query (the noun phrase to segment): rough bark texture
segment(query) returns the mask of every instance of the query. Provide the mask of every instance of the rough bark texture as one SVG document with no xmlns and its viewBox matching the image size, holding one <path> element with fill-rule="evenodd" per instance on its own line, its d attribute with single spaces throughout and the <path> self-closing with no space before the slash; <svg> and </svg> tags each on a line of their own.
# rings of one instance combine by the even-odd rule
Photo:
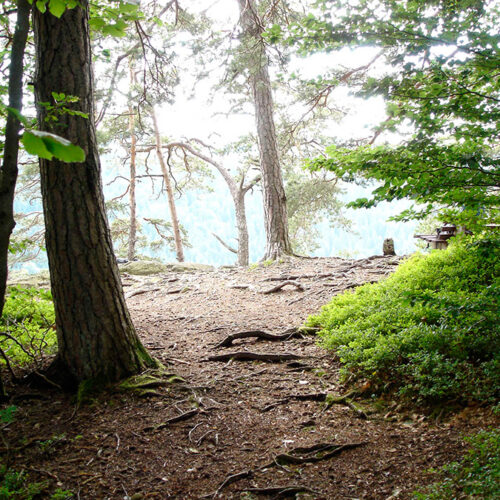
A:
<svg viewBox="0 0 500 500">
<path fill-rule="evenodd" d="M 15 226 L 13 205 L 14 201 L 14 195 L 18 172 L 18 166 L 19 134 L 21 126 L 19 121 L 13 113 L 8 113 L 5 132 L 5 139 L 2 164 L 0 170 L 0 315 L 2 314 L 5 297 L 8 269 L 8 251 L 10 236 Z M 9 82 L 8 87 L 9 107 L 22 111 L 22 105 L 24 56 L 29 26 L 29 19 L 31 7 L 26 0 L 18 0 L 17 5 L 17 18 L 11 52 L 11 62 L 9 72 Z"/>
<path fill-rule="evenodd" d="M 129 232 L 127 258 L 131 262 L 135 257 L 135 249 L 137 238 L 137 227 L 136 204 L 136 160 L 137 138 L 135 130 L 135 108 L 129 103 L 129 128 L 131 145 L 130 146 L 130 174 L 129 197 L 130 214 L 129 223 Z M 137 84 L 133 62 L 131 58 L 129 67 L 130 71 L 130 85 L 132 89 Z"/>
<path fill-rule="evenodd" d="M 268 68 L 268 60 L 262 36 L 263 26 L 257 14 L 256 3 L 252 0 L 238 0 L 241 14 L 240 20 L 243 32 L 244 49 L 250 62 L 249 67 L 249 80 L 254 103 L 263 187 L 263 196 L 266 236 L 266 249 L 264 259 L 276 259 L 283 255 L 291 254 L 292 250 L 288 232 L 288 222 L 286 204 L 286 198 L 279 159 L 275 127 L 273 115 L 273 102 L 271 86 Z"/>
<path fill-rule="evenodd" d="M 40 160 L 41 184 L 46 226 L 46 242 L 55 308 L 59 352 L 58 360 L 77 380 L 96 379 L 103 382 L 118 380 L 155 363 L 141 344 L 130 318 L 125 302 L 105 211 L 95 133 L 92 88 L 92 75 L 88 20 L 88 0 L 82 0 L 80 7 L 69 10 L 59 19 L 48 13 L 43 14 L 34 9 L 34 27 L 37 64 L 36 68 L 35 89 L 38 117 L 41 128 L 61 135 L 84 149 L 87 159 L 81 163 Z M 53 102 L 52 91 L 79 97 L 75 109 L 88 114 L 88 119 L 65 114 L 54 124 L 45 121 L 47 114 L 42 102 Z"/>
<path fill-rule="evenodd" d="M 170 212 L 176 250 L 176 257 L 179 262 L 184 262 L 184 257 L 183 248 L 179 224 L 175 203 L 174 194 L 170 177 L 170 175 L 166 166 L 162 150 L 162 143 L 154 108 L 152 108 L 151 111 L 155 133 L 156 143 L 156 148 L 157 156 L 159 160 L 166 188 Z"/>
</svg>

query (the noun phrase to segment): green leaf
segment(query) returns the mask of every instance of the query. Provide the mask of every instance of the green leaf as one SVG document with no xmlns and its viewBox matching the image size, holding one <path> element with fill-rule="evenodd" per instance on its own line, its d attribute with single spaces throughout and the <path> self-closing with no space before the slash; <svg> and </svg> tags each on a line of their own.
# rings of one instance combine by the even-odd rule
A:
<svg viewBox="0 0 500 500">
<path fill-rule="evenodd" d="M 22 144 L 23 144 L 26 151 L 30 154 L 43 158 L 48 159 L 52 159 L 53 155 L 49 152 L 44 142 L 41 138 L 29 131 L 25 131 L 21 139 Z"/>
<path fill-rule="evenodd" d="M 48 137 L 44 139 L 47 149 L 58 159 L 65 162 L 72 163 L 79 163 L 85 161 L 85 154 L 82 148 L 79 147 L 70 143 L 66 145 L 58 140 L 61 139 L 56 137 Z"/>
<path fill-rule="evenodd" d="M 22 115 L 18 109 L 10 107 L 6 107 L 5 109 L 16 117 L 19 121 L 21 123 L 26 126 L 28 124 L 28 120 Z"/>
<path fill-rule="evenodd" d="M 73 144 L 69 141 L 57 135 L 43 131 L 31 130 L 24 133 L 22 141 L 28 153 L 50 160 L 54 157 L 59 160 L 71 163 L 83 162 L 85 159 L 85 154 L 82 148 Z"/>
<path fill-rule="evenodd" d="M 36 2 L 36 6 L 41 13 L 45 13 L 46 11 L 46 4 L 47 0 L 37 0 Z"/>
<path fill-rule="evenodd" d="M 50 13 L 54 15 L 55 17 L 60 18 L 66 10 L 67 6 L 65 1 L 63 0 L 50 0 L 49 3 L 49 9 Z"/>
</svg>

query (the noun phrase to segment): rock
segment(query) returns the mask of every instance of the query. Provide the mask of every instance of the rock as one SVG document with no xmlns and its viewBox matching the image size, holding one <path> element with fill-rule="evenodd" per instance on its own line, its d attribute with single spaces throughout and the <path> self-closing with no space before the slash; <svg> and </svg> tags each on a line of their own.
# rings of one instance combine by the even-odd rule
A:
<svg viewBox="0 0 500 500">
<path fill-rule="evenodd" d="M 395 255 L 394 242 L 392 238 L 386 238 L 383 243 L 383 255 L 389 256 L 393 256 Z"/>
<path fill-rule="evenodd" d="M 160 263 L 161 262 L 140 260 L 138 261 L 132 261 L 125 264 L 120 264 L 119 267 L 120 271 L 127 273 L 131 275 L 139 275 L 146 276 L 155 274 L 164 273 L 170 271 L 172 266 Z"/>
<path fill-rule="evenodd" d="M 50 288 L 50 275 L 48 270 L 44 270 L 40 272 L 35 274 L 29 274 L 23 271 L 10 271 L 8 276 L 8 280 L 7 282 L 8 286 L 20 286 L 26 288 Z"/>
<path fill-rule="evenodd" d="M 208 271 L 213 271 L 214 267 L 210 265 L 203 264 L 191 263 L 181 262 L 183 263 L 175 263 L 169 265 L 171 272 L 187 272 Z"/>
</svg>

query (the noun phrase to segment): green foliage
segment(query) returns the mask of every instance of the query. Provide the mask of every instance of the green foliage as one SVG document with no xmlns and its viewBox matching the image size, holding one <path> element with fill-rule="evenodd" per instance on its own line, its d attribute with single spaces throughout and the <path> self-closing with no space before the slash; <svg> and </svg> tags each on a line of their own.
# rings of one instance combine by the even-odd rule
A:
<svg viewBox="0 0 500 500">
<path fill-rule="evenodd" d="M 7 424 L 7 423 L 11 423 L 14 419 L 15 412 L 17 411 L 17 407 L 15 406 L 10 406 L 3 409 L 0 409 L 0 422 Z"/>
<path fill-rule="evenodd" d="M 36 130 L 26 130 L 22 136 L 21 141 L 26 151 L 33 155 L 50 160 L 55 157 L 55 158 L 65 162 L 81 162 L 85 161 L 85 154 L 82 148 L 73 144 L 69 141 L 55 134 Z"/>
<path fill-rule="evenodd" d="M 378 60 L 385 62 L 384 71 L 370 75 L 368 67 L 363 69 L 361 82 L 357 81 L 358 95 L 363 97 L 382 96 L 387 102 L 387 117 L 374 132 L 378 135 L 386 131 L 403 133 L 400 145 L 364 146 L 348 149 L 330 149 L 328 157 L 312 161 L 313 168 L 327 168 L 348 181 L 373 180 L 378 182 L 371 199 L 358 200 L 353 206 L 369 207 L 381 201 L 408 198 L 423 206 L 406 211 L 399 218 L 425 217 L 436 207 L 449 207 L 448 222 L 461 213 L 461 220 L 475 219 L 480 208 L 491 216 L 498 215 L 499 198 L 498 193 L 500 157 L 498 153 L 500 76 L 497 70 L 500 64 L 499 34 L 496 28 L 500 14 L 499 3 L 493 0 L 429 1 L 364 0 L 347 4 L 340 0 L 323 0 L 318 2 L 320 15 L 310 14 L 286 32 L 274 29 L 268 34 L 270 39 L 283 39 L 304 53 L 338 50 L 347 47 L 376 47 L 379 51 Z M 323 87 L 332 88 L 340 84 L 342 79 L 322 80 Z"/>
<path fill-rule="evenodd" d="M 24 471 L 19 472 L 0 464 L 0 500 L 30 500 L 41 497 L 40 495 L 47 493 L 49 485 L 47 481 L 34 483 L 30 482 L 28 474 Z M 74 498 L 73 492 L 65 490 L 58 488 L 49 496 L 43 496 L 52 500 L 64 500 Z"/>
<path fill-rule="evenodd" d="M 445 251 L 436 251 L 427 256 L 417 254 L 400 266 L 394 274 L 382 282 L 363 286 L 335 297 L 318 315 L 308 319 L 308 326 L 320 327 L 324 347 L 335 350 L 344 365 L 342 374 L 347 378 L 369 380 L 375 393 L 394 393 L 407 398 L 416 398 L 421 402 L 434 403 L 452 400 L 494 402 L 500 383 L 500 339 L 498 321 L 500 306 L 500 239 L 485 239 L 453 244 Z"/>
<path fill-rule="evenodd" d="M 29 483 L 27 474 L 23 471 L 19 472 L 5 467 L 6 466 L 0 466 L 0 500 L 8 500 L 12 499 L 17 500 L 31 500 L 35 498 L 43 492 L 47 486 L 47 482 L 35 483 Z"/>
<path fill-rule="evenodd" d="M 71 9 L 76 7 L 80 3 L 76 0 L 28 0 L 30 4 L 34 3 L 37 8 L 40 12 L 45 13 L 48 9 L 51 14 L 59 18 L 63 15 L 66 9 Z"/>
<path fill-rule="evenodd" d="M 53 354 L 57 349 L 57 340 L 54 328 L 55 315 L 50 291 L 39 290 L 32 288 L 11 287 L 8 291 L 2 317 L 0 321 L 1 330 L 0 335 L 0 348 L 9 359 L 11 363 L 22 365 L 40 360 L 44 355 Z M 5 359 L 1 359 L 0 363 L 5 363 Z"/>
<path fill-rule="evenodd" d="M 434 484 L 420 492 L 415 492 L 415 499 L 420 500 L 452 500 L 458 498 L 474 498 L 491 499 L 500 497 L 500 432 L 496 430 L 480 431 L 474 436 L 466 438 L 471 446 L 467 453 L 460 461 L 447 465 L 439 471 L 443 476 L 443 480 Z"/>
</svg>

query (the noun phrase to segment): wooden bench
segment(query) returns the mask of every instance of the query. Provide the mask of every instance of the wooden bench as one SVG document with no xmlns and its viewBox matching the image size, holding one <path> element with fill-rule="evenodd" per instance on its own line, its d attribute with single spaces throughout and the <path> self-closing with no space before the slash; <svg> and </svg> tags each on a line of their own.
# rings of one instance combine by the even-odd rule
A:
<svg viewBox="0 0 500 500">
<path fill-rule="evenodd" d="M 457 229 L 455 225 L 450 224 L 446 224 L 436 229 L 436 234 L 418 234 L 413 237 L 418 238 L 428 242 L 428 247 L 435 249 L 443 249 L 447 248 L 449 239 L 457 234 Z"/>
</svg>

